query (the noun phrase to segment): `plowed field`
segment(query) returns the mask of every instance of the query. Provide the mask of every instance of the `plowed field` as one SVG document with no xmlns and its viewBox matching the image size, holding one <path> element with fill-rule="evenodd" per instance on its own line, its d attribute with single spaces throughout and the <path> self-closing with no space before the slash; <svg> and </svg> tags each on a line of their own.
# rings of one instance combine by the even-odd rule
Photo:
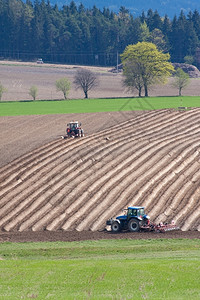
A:
<svg viewBox="0 0 200 300">
<path fill-rule="evenodd" d="M 200 204 L 199 200 L 200 190 L 200 128 L 199 124 L 200 114 L 200 109 L 195 108 L 184 112 L 172 110 L 151 111 L 129 117 L 129 120 L 120 123 L 114 122 L 118 125 L 100 127 L 93 133 L 88 133 L 84 138 L 63 140 L 57 137 L 35 149 L 28 152 L 1 167 L 0 190 L 0 230 L 8 232 L 41 232 L 45 231 L 84 232 L 89 230 L 95 232 L 103 229 L 107 219 L 120 213 L 122 208 L 132 205 L 144 205 L 152 220 L 156 222 L 173 220 L 181 227 L 182 231 L 195 230 L 200 232 Z"/>
<path fill-rule="evenodd" d="M 33 63 L 23 63 L 0 61 L 0 81 L 7 90 L 3 95 L 2 100 L 4 101 L 31 100 L 32 98 L 29 94 L 30 86 L 35 85 L 38 89 L 38 94 L 37 99 L 47 99 L 51 100 L 56 99 L 63 99 L 63 93 L 56 91 L 55 81 L 66 76 L 71 82 L 71 88 L 68 97 L 71 99 L 75 98 L 76 99 L 83 98 L 84 94 L 82 90 L 76 88 L 76 87 L 73 83 L 78 66 L 56 65 L 50 65 L 45 63 L 44 65 L 37 65 Z M 84 67 L 89 69 L 95 73 L 100 84 L 89 92 L 89 98 L 110 98 L 138 96 L 138 91 L 128 92 L 123 85 L 123 78 L 122 73 L 116 74 L 109 72 L 109 68 L 91 67 Z M 152 87 L 149 91 L 149 96 L 174 96 L 178 95 L 178 90 L 172 86 L 172 80 L 170 79 L 166 85 L 157 85 Z M 191 78 L 190 83 L 185 89 L 184 87 L 183 95 L 187 95 L 191 96 L 200 95 L 200 91 L 199 78 Z"/>
</svg>

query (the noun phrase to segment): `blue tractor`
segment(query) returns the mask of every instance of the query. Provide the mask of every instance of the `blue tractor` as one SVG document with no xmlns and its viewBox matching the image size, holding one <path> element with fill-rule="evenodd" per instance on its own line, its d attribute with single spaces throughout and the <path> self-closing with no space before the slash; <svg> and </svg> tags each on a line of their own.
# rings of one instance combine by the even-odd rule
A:
<svg viewBox="0 0 200 300">
<path fill-rule="evenodd" d="M 124 215 L 119 216 L 114 219 L 112 218 L 108 220 L 107 219 L 106 225 L 110 225 L 111 227 L 112 232 L 116 233 L 123 230 L 128 230 L 132 232 L 137 232 L 145 228 L 149 228 L 150 224 L 150 218 L 149 216 L 145 214 L 144 207 L 134 206 L 133 207 L 129 207 L 126 209 L 124 209 Z"/>
</svg>

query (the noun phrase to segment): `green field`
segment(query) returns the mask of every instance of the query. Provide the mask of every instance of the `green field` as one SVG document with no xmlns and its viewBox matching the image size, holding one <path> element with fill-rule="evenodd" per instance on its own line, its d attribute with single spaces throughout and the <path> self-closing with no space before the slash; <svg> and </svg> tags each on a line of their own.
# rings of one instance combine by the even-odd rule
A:
<svg viewBox="0 0 200 300">
<path fill-rule="evenodd" d="M 199 262 L 200 258 L 200 240 L 195 239 L 191 240 L 183 239 L 161 239 L 157 240 L 110 240 L 71 242 L 31 243 L 0 243 L 0 299 L 100 299 L 150 299 L 154 300 L 159 299 L 200 299 L 200 266 Z"/>
<path fill-rule="evenodd" d="M 120 111 L 149 110 L 168 108 L 177 108 L 181 106 L 188 107 L 200 107 L 200 96 L 185 96 L 183 97 L 159 97 L 137 98 L 125 98 L 103 99 L 89 99 L 54 101 L 41 101 L 1 102 L 0 105 L 0 116 L 32 115 L 45 114 L 53 114 L 86 113 L 97 112 Z"/>
</svg>

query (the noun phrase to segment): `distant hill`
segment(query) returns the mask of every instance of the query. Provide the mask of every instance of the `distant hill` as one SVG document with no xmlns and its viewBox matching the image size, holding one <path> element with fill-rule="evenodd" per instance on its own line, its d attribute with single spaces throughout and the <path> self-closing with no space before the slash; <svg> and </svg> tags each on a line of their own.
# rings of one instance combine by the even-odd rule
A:
<svg viewBox="0 0 200 300">
<path fill-rule="evenodd" d="M 162 17 L 166 14 L 172 19 L 176 13 L 177 17 L 182 9 L 186 16 L 190 10 L 193 11 L 196 9 L 200 12 L 200 0 L 161 0 L 162 1 L 154 0 L 126 0 L 120 1 L 122 0 L 102 0 L 98 1 L 90 0 L 75 1 L 78 6 L 81 2 L 86 8 L 92 8 L 95 4 L 97 8 L 103 9 L 103 7 L 109 8 L 113 11 L 118 12 L 120 6 L 124 6 L 135 16 L 141 15 L 142 11 L 147 12 L 150 7 L 153 11 L 157 10 Z M 51 4 L 56 4 L 60 7 L 70 4 L 71 0 L 50 0 Z"/>
</svg>

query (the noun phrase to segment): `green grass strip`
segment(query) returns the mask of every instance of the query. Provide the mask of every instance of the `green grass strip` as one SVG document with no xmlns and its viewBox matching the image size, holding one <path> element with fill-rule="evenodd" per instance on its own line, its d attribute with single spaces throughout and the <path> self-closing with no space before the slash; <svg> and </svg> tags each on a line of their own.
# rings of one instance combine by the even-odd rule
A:
<svg viewBox="0 0 200 300">
<path fill-rule="evenodd" d="M 163 257 L 167 252 L 167 257 L 174 257 L 176 250 L 180 257 L 183 256 L 189 258 L 188 251 L 192 252 L 195 251 L 200 257 L 200 240 L 174 239 L 165 239 L 143 240 L 113 240 L 88 241 L 72 242 L 57 242 L 19 243 L 9 243 L 11 242 L 0 243 L 0 258 L 4 260 L 10 259 L 19 260 L 27 260 L 38 259 L 42 260 L 51 259 L 72 259 L 81 258 L 83 259 L 104 257 L 104 253 L 106 258 L 113 257 L 121 259 L 124 258 L 135 258 L 141 257 L 145 258 L 156 257 Z"/>
<path fill-rule="evenodd" d="M 172 299 L 200 299 L 200 288 L 199 284 L 200 272 L 199 262 L 200 254 L 200 240 L 174 239 L 159 239 L 155 240 L 109 240 L 74 242 L 32 243 L 0 243 L 0 299 L 110 299 L 151 299 L 149 300 Z"/>
<path fill-rule="evenodd" d="M 119 111 L 149 110 L 169 108 L 174 108 L 176 109 L 181 106 L 188 107 L 200 107 L 200 97 L 194 96 L 187 96 L 183 97 L 159 97 L 137 98 L 129 98 L 95 99 L 87 99 L 55 101 L 40 101 L 0 102 L 0 116 L 34 115 L 60 114 L 81 113 L 104 112 Z"/>
</svg>

